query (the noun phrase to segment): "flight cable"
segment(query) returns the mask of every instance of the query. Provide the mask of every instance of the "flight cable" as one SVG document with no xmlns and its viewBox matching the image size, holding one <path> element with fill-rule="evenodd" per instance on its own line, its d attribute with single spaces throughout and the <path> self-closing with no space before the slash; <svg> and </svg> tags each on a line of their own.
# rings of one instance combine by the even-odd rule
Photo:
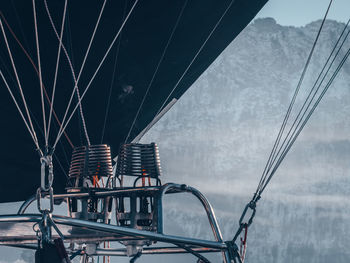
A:
<svg viewBox="0 0 350 263">
<path fill-rule="evenodd" d="M 56 86 L 57 80 L 58 71 L 60 59 L 61 50 L 62 46 L 62 41 L 59 41 L 59 45 L 57 55 L 55 72 L 54 79 L 52 95 L 51 100 L 50 110 L 48 123 L 48 127 L 47 136 L 45 139 L 46 147 L 48 147 L 48 142 L 50 131 L 50 127 L 52 114 L 54 101 L 55 97 Z M 61 39 L 63 38 L 64 27 L 66 14 L 67 4 L 67 0 L 65 0 L 63 15 L 61 26 L 60 40 Z"/>
<path fill-rule="evenodd" d="M 62 135 L 62 133 L 66 128 L 74 114 L 77 108 L 81 103 L 86 93 L 89 89 L 91 85 L 92 82 L 96 76 L 105 60 L 108 55 L 114 44 L 124 27 L 139 0 L 136 0 L 130 10 L 128 14 L 118 31 L 110 45 L 100 63 L 95 72 L 90 80 L 81 97 L 77 104 L 73 110 L 60 133 L 58 135 L 54 144 L 54 146 L 55 146 Z"/>
<path fill-rule="evenodd" d="M 290 149 L 301 132 L 312 115 L 314 111 L 317 107 L 325 94 L 343 66 L 350 54 L 350 47 L 333 74 L 315 103 L 300 127 L 297 131 L 293 138 L 291 139 L 289 144 L 286 147 L 281 156 L 278 160 L 267 181 L 265 182 L 268 183 L 271 179 L 272 177 Z M 261 192 L 265 189 L 266 185 L 266 183 L 263 188 L 262 188 L 260 192 Z"/>
<path fill-rule="evenodd" d="M 329 4 L 318 31 L 316 38 L 313 43 L 313 45 L 310 52 L 298 83 L 295 91 L 282 124 L 272 150 L 269 157 L 265 167 L 260 181 L 258 187 L 258 189 L 263 185 L 267 175 L 266 171 L 270 164 L 272 159 L 273 159 L 277 148 L 278 148 L 281 138 L 283 134 L 289 118 L 297 96 L 309 65 L 317 43 L 322 30 L 333 0 L 331 0 Z"/>
<path fill-rule="evenodd" d="M 38 33 L 37 18 L 36 11 L 35 0 L 32 0 L 33 12 L 34 20 L 35 36 L 36 44 L 37 58 L 38 62 L 39 80 L 40 86 L 41 102 L 42 110 L 43 122 L 45 138 L 47 137 L 46 123 L 46 119 L 45 106 L 43 94 L 43 85 L 42 76 L 41 67 L 40 50 Z"/>
<path fill-rule="evenodd" d="M 293 139 L 300 125 L 311 105 L 319 90 L 330 70 L 334 62 L 342 48 L 349 35 L 350 29 L 346 34 L 340 46 L 337 51 L 318 85 L 317 84 L 330 60 L 346 29 L 350 21 L 349 19 L 335 45 L 325 64 L 320 73 L 308 95 L 304 103 L 286 136 L 280 148 L 272 161 L 267 173 L 269 173 L 271 168 L 275 165 L 277 160 L 280 160 L 281 157 L 286 155 L 285 152 L 289 145 Z M 305 110 L 303 110 L 307 103 L 308 104 Z M 278 168 L 274 167 L 274 172 Z M 295 126 L 296 122 L 298 124 Z M 281 150 L 283 152 L 280 154 Z M 311 100 L 309 101 L 310 96 Z"/>
<path fill-rule="evenodd" d="M 279 152 L 275 153 L 278 147 L 283 133 L 287 123 L 301 85 L 305 76 L 306 71 L 308 67 L 316 45 L 320 35 L 322 29 L 325 22 L 333 0 L 330 0 L 330 2 L 327 9 L 321 24 L 309 55 L 294 93 L 286 114 L 274 145 L 267 162 L 260 180 L 256 191 L 253 196 L 251 200 L 246 206 L 240 218 L 239 223 L 239 227 L 234 237 L 230 242 L 234 244 L 243 231 L 247 232 L 249 227 L 252 223 L 256 213 L 256 204 L 260 199 L 262 193 L 267 185 L 270 181 L 274 173 L 283 159 L 285 155 L 284 154 L 283 158 L 278 160 L 278 165 L 274 168 L 272 173 L 268 174 L 269 170 L 273 163 L 274 158 L 278 155 Z M 237 245 L 234 252 L 239 255 Z M 246 236 L 244 239 L 244 245 L 246 245 Z M 290 146 L 285 154 L 290 150 L 291 145 L 287 145 Z M 240 254 L 242 262 L 244 259 Z M 310 117 L 312 113 L 308 115 Z M 301 130 L 297 132 L 301 133 Z M 337 44 L 340 42 L 338 40 Z M 334 52 L 333 50 L 331 54 Z M 296 138 L 294 138 L 294 142 Z"/>
<path fill-rule="evenodd" d="M 38 76 L 39 76 L 39 72 L 33 60 L 29 54 L 23 46 L 19 40 L 9 24 L 8 23 L 5 17 L 1 11 L 0 9 L 0 15 L 11 34 L 28 59 L 32 65 Z M 45 97 L 48 103 L 51 105 L 51 102 L 45 87 L 44 83 L 43 82 L 43 86 Z M 68 142 L 73 149 L 74 147 L 74 146 L 67 134 L 65 131 L 64 134 Z M 53 114 L 59 126 L 61 126 L 61 122 L 60 122 L 56 113 L 54 109 L 53 110 Z"/>
<path fill-rule="evenodd" d="M 40 148 L 37 141 L 36 140 L 32 132 L 32 131 L 29 126 L 27 121 L 24 116 L 22 111 L 19 106 L 17 101 L 12 92 L 1 70 L 0 69 L 0 74 L 3 81 L 9 92 L 11 97 L 14 102 L 16 107 L 22 118 L 35 144 L 38 150 Z"/>
<path fill-rule="evenodd" d="M 127 143 L 133 128 L 135 124 L 147 96 L 156 76 L 161 65 L 164 59 L 165 55 L 172 40 L 175 32 L 181 19 L 186 6 L 189 0 L 185 0 L 183 5 L 178 16 L 175 24 L 172 30 L 164 49 L 159 60 L 151 79 L 148 85 L 140 105 L 134 118 L 126 138 L 123 144 Z"/>
<path fill-rule="evenodd" d="M 66 57 L 73 77 L 74 83 L 74 88 L 71 95 L 70 99 L 66 108 L 66 111 L 63 118 L 62 123 L 63 125 L 65 120 L 72 101 L 75 92 L 76 92 L 78 100 L 80 100 L 80 94 L 78 86 L 81 71 L 80 70 L 79 74 L 78 78 L 76 78 L 76 75 L 69 55 L 58 33 L 56 27 L 54 23 L 49 9 L 46 0 L 44 0 L 46 12 L 47 12 L 51 25 L 52 26 L 56 36 L 61 44 Z M 79 108 L 80 114 L 84 132 L 88 145 L 90 145 L 90 140 L 88 134 L 87 128 L 83 112 L 82 106 L 80 103 Z M 95 31 L 99 23 L 99 19 L 98 20 L 95 29 L 92 36 L 90 40 L 89 46 L 84 58 L 84 64 L 86 59 L 90 46 L 95 34 Z M 100 17 L 104 9 L 104 5 L 106 1 L 106 0 L 105 1 L 100 12 Z"/>
<path fill-rule="evenodd" d="M 101 138 L 100 142 L 102 145 L 104 137 L 107 121 L 109 114 L 111 98 L 113 89 L 114 83 L 116 77 L 115 77 L 117 70 L 117 65 L 120 49 L 122 37 L 122 31 L 118 40 L 118 43 L 116 51 L 114 63 L 112 76 L 111 83 L 109 89 L 108 97 L 104 119 Z M 121 22 L 122 21 L 125 19 L 128 4 L 128 0 L 125 0 L 123 14 Z"/>
<path fill-rule="evenodd" d="M 164 101 L 162 105 L 159 109 L 155 116 L 156 117 L 160 112 L 163 108 L 175 90 L 181 82 L 191 67 L 193 63 L 194 63 L 198 56 L 202 51 L 205 46 L 213 34 L 214 33 L 224 17 L 231 7 L 235 1 L 236 0 L 231 0 L 231 2 L 230 2 L 221 16 L 210 32 L 207 37 L 193 57 L 189 64 L 176 83 L 171 91 L 167 97 Z"/>
<path fill-rule="evenodd" d="M 11 61 L 12 67 L 14 71 L 18 86 L 21 96 L 25 109 L 26 113 L 29 123 L 31 132 L 33 136 L 33 140 L 34 140 L 36 147 L 37 145 L 37 149 L 39 152 L 40 155 L 41 153 L 38 141 L 32 122 L 27 105 L 26 100 L 24 96 L 21 83 L 19 79 L 17 71 L 13 58 L 11 50 L 9 46 L 5 31 L 2 23 L 2 19 L 0 19 L 0 25 L 5 42 L 9 56 Z"/>
</svg>

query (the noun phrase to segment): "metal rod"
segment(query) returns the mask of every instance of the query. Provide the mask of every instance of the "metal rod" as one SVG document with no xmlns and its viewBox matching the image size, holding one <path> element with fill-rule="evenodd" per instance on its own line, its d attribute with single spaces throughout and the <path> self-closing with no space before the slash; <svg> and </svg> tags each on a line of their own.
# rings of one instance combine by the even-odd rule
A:
<svg viewBox="0 0 350 263">
<path fill-rule="evenodd" d="M 177 254 L 190 253 L 186 250 L 178 247 L 149 247 L 143 248 L 142 253 L 144 255 L 167 254 Z M 125 249 L 103 249 L 101 248 L 96 250 L 96 254 L 93 255 L 108 256 L 127 256 L 127 250 Z M 214 253 L 221 252 L 221 250 L 217 249 L 209 248 L 193 247 L 189 247 L 194 251 L 200 253 Z"/>
<path fill-rule="evenodd" d="M 210 203 L 202 193 L 198 190 L 192 187 L 182 184 L 184 185 L 182 185 L 171 183 L 164 185 L 161 191 L 161 196 L 160 200 L 161 200 L 164 194 L 171 190 L 176 190 L 180 192 L 187 192 L 192 194 L 199 199 L 205 209 L 211 227 L 216 241 L 222 243 L 223 239 L 221 231 L 217 222 L 217 220 L 213 209 Z M 227 251 L 223 251 L 223 255 L 224 261 L 225 263 L 230 262 L 230 260 L 229 255 Z"/>
<path fill-rule="evenodd" d="M 98 191 L 82 192 L 72 193 L 58 194 L 54 195 L 54 199 L 61 199 L 70 198 L 68 197 L 74 198 L 72 197 L 78 198 L 94 196 L 111 196 L 123 194 L 128 193 L 134 193 L 138 191 L 143 192 L 154 192 L 160 189 L 158 188 L 160 187 L 153 186 L 155 187 L 144 187 L 128 188 L 112 189 L 114 190 L 108 189 L 104 191 Z"/>
<path fill-rule="evenodd" d="M 203 247 L 214 248 L 222 250 L 227 248 L 226 244 L 221 242 L 215 242 L 213 241 L 196 239 L 177 236 L 159 234 L 157 233 L 140 230 L 123 227 L 88 221 L 64 217 L 60 217 L 54 216 L 53 218 L 54 222 L 60 224 L 73 226 L 84 227 L 96 230 L 125 235 L 135 236 L 147 238 L 151 240 L 155 240 L 168 243 L 176 243 L 185 244 Z"/>
<path fill-rule="evenodd" d="M 24 214 L 24 213 L 26 210 L 32 203 L 33 202 L 36 200 L 36 194 L 33 195 L 25 201 L 23 202 L 18 211 L 17 214 L 20 215 Z"/>
<path fill-rule="evenodd" d="M 104 224 L 105 223 L 99 223 L 60 216 L 53 216 L 52 220 L 57 224 L 79 227 L 84 227 L 90 229 L 104 232 L 124 235 L 155 240 L 162 242 L 176 244 L 184 244 L 202 247 L 213 248 L 222 250 L 226 250 L 227 248 L 226 244 L 222 242 L 218 242 L 207 240 L 196 239 L 177 236 L 167 235 L 151 232 L 140 230 L 117 226 Z M 27 215 L 4 215 L 0 216 L 0 222 L 8 222 L 12 223 L 19 222 L 38 222 L 42 219 L 41 215 L 35 214 L 29 214 Z"/>
<path fill-rule="evenodd" d="M 8 245 L 6 246 L 12 247 L 25 249 L 29 249 L 34 250 L 38 249 L 38 246 L 37 245 L 29 244 L 16 244 L 14 245 Z"/>
</svg>

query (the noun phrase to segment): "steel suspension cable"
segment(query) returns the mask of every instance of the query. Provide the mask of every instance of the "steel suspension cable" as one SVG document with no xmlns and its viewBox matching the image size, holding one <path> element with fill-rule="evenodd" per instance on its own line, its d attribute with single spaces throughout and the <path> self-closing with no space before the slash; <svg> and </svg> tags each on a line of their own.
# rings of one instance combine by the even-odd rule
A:
<svg viewBox="0 0 350 263">
<path fill-rule="evenodd" d="M 264 169 L 259 183 L 256 192 L 258 192 L 261 187 L 264 183 L 266 179 L 267 173 L 266 175 L 266 171 L 269 166 L 272 159 L 273 159 L 280 142 L 291 113 L 292 110 L 295 103 L 296 98 L 298 94 L 304 79 L 306 72 L 308 68 L 315 49 L 317 43 L 325 22 L 332 4 L 333 0 L 330 0 L 330 1 L 325 14 L 322 21 L 310 52 L 305 65 L 302 72 L 301 76 L 299 80 L 291 101 L 288 108 L 287 112 L 285 116 L 277 137 Z"/>
<path fill-rule="evenodd" d="M 133 11 L 139 0 L 136 0 L 132 6 L 121 26 L 118 31 L 111 43 L 105 54 L 99 64 L 95 72 L 89 82 L 82 95 L 80 99 L 74 108 L 64 126 L 60 133 L 58 135 L 55 142 L 54 146 L 55 148 L 55 146 L 62 135 L 62 133 L 66 128 L 73 116 L 77 108 L 81 103 L 86 93 L 89 89 L 91 85 L 91 84 L 99 71 L 110 51 L 118 38 L 125 25 Z"/>
<path fill-rule="evenodd" d="M 11 62 L 12 67 L 14 71 L 17 83 L 20 93 L 25 109 L 26 113 L 28 119 L 31 132 L 33 136 L 34 142 L 35 140 L 35 144 L 37 147 L 37 149 L 40 153 L 40 149 L 37 137 L 34 129 L 29 111 L 27 105 L 25 97 L 23 93 L 22 85 L 21 84 L 17 71 L 13 58 L 11 50 L 9 46 L 6 34 L 3 26 L 2 19 L 0 19 L 0 25 L 1 29 L 5 42 L 7 49 Z"/>
<path fill-rule="evenodd" d="M 280 150 L 283 146 L 283 143 L 276 154 L 277 149 L 290 114 L 291 108 L 295 101 L 296 94 L 298 92 L 306 71 L 305 67 L 308 67 L 314 49 L 318 38 L 325 21 L 332 2 L 331 0 L 328 6 L 326 13 L 322 22 L 315 41 L 307 61 L 306 66 L 305 66 L 289 107 L 285 118 L 282 125 L 278 136 L 275 142 L 273 149 L 270 154 L 269 159 L 265 167 L 264 171 L 260 180 L 256 191 L 253 196 L 251 200 L 246 206 L 239 220 L 239 227 L 235 234 L 234 238 L 229 242 L 235 244 L 237 239 L 244 229 L 248 230 L 248 227 L 252 224 L 254 217 L 256 213 L 256 206 L 261 197 L 261 195 L 272 178 L 275 172 L 279 166 L 290 149 L 290 148 L 298 136 L 320 101 L 334 79 L 350 53 L 350 48 L 345 56 L 318 99 L 309 113 L 307 117 L 304 121 L 301 128 L 298 130 L 297 134 L 288 145 L 286 150 L 282 154 L 282 155 L 278 160 L 271 173 L 269 173 L 269 169 L 271 168 L 274 161 L 275 156 L 278 156 Z M 336 44 L 331 53 L 331 54 L 316 81 L 315 85 L 316 85 L 326 66 L 328 62 L 340 40 L 336 42 Z M 249 210 L 251 211 L 250 215 L 247 219 L 247 212 Z M 309 94 L 312 94 L 314 88 L 312 88 Z M 238 253 L 238 248 L 235 248 L 235 252 Z M 340 39 L 344 33 L 343 31 L 339 39 Z M 300 111 L 303 111 L 304 105 Z M 315 96 L 317 91 L 312 95 Z M 341 49 L 342 45 L 341 45 L 338 51 Z M 310 104 L 313 99 L 309 102 Z M 325 75 L 329 72 L 327 71 Z M 306 108 L 305 112 L 308 110 Z M 289 136 L 287 134 L 286 138 Z M 323 78 L 320 84 L 321 85 Z"/>
<path fill-rule="evenodd" d="M 132 130 L 134 126 L 142 108 L 146 98 L 153 83 L 160 67 L 164 59 L 165 55 L 172 40 L 175 32 L 181 19 L 186 6 L 189 0 L 185 0 L 183 5 L 177 18 L 174 26 L 169 37 L 161 55 L 151 79 L 148 85 L 140 105 L 134 118 L 124 143 L 128 143 L 127 142 L 130 136 Z"/>
<path fill-rule="evenodd" d="M 113 69 L 113 72 L 110 86 L 109 91 L 107 103 L 106 108 L 103 125 L 101 138 L 100 142 L 102 145 L 104 137 L 107 121 L 109 115 L 110 105 L 113 87 L 114 85 L 115 77 L 117 70 L 117 65 L 120 49 L 121 42 L 122 36 L 122 31 L 118 40 L 117 50 L 116 51 Z M 128 0 L 125 0 L 123 13 L 122 20 L 122 22 L 125 18 L 128 4 Z"/>
<path fill-rule="evenodd" d="M 33 133 L 32 132 L 31 128 L 30 128 L 28 123 L 19 105 L 10 88 L 1 70 L 0 69 L 0 74 L 3 81 L 17 109 L 23 120 L 25 125 L 33 140 L 35 145 L 37 148 L 38 149 L 40 148 L 37 141 L 36 141 Z"/>
<path fill-rule="evenodd" d="M 62 41 L 59 41 L 59 45 L 57 55 L 55 72 L 53 85 L 52 98 L 51 96 L 50 110 L 48 122 L 47 135 L 46 139 L 45 137 L 46 147 L 48 147 L 48 143 L 50 131 L 50 127 L 52 114 L 54 101 L 55 97 L 56 85 L 57 81 L 58 71 L 60 59 L 61 50 L 62 46 Z M 67 0 L 65 0 L 64 7 L 63 16 L 61 26 L 60 40 L 62 40 L 64 31 L 64 27 L 66 14 L 67 4 Z"/>
<path fill-rule="evenodd" d="M 155 116 L 156 117 L 161 111 L 175 90 L 181 82 L 191 67 L 193 63 L 194 63 L 198 56 L 202 51 L 205 46 L 213 34 L 214 33 L 224 17 L 231 7 L 235 1 L 236 0 L 231 0 L 231 1 L 226 8 L 223 13 L 210 32 L 207 37 L 193 57 L 189 64 L 176 83 L 171 91 L 167 97 L 164 101 L 162 105 L 159 109 Z"/>
<path fill-rule="evenodd" d="M 267 172 L 268 174 L 270 171 L 274 164 L 275 166 L 276 160 L 283 154 L 280 154 L 282 150 L 286 148 L 285 144 L 288 145 L 293 137 L 294 137 L 295 133 L 300 125 L 301 122 L 305 116 L 311 105 L 323 82 L 330 70 L 337 57 L 350 33 L 350 30 L 348 31 L 343 40 L 327 69 L 325 73 L 324 72 L 336 49 L 350 22 L 350 19 L 349 19 L 337 41 L 333 48 L 315 82 L 307 97 L 298 113 L 298 114 L 289 130 L 280 147 L 277 153 L 271 163 Z M 318 81 L 320 84 L 317 85 Z"/>
<path fill-rule="evenodd" d="M 38 32 L 37 19 L 36 11 L 35 0 L 32 0 L 33 11 L 34 21 L 35 34 L 36 46 L 37 56 L 38 64 L 39 78 L 40 86 L 41 102 L 42 110 L 43 122 L 43 126 L 44 130 L 45 138 L 47 137 L 46 123 L 46 119 L 45 106 L 43 92 L 43 85 L 41 68 L 40 49 Z"/>
<path fill-rule="evenodd" d="M 78 100 L 80 100 L 80 94 L 79 90 L 78 85 L 79 78 L 76 78 L 76 76 L 74 68 L 69 55 L 57 31 L 56 27 L 54 23 L 49 9 L 46 0 L 44 0 L 45 8 L 49 18 L 51 26 L 52 26 L 56 36 L 61 44 L 69 65 L 72 75 L 74 82 L 74 88 L 71 95 L 66 111 L 63 118 L 62 123 L 63 125 L 65 120 L 73 98 L 75 93 L 76 92 Z M 83 112 L 82 106 L 80 103 L 79 109 L 84 132 L 88 145 L 90 145 L 90 140 L 88 134 L 87 128 Z M 102 7 L 100 14 L 101 15 L 104 8 L 105 1 Z M 94 32 L 93 35 L 90 41 L 90 45 L 91 44 L 95 31 Z M 85 60 L 87 55 L 87 53 L 84 59 Z M 95 30 L 96 30 L 97 26 L 95 26 Z M 79 76 L 80 78 L 80 73 Z"/>
<path fill-rule="evenodd" d="M 0 75 L 5 84 L 16 107 L 23 120 L 26 127 L 34 143 L 37 148 L 40 146 L 36 144 L 32 133 L 27 121 L 25 118 L 23 113 L 19 106 L 19 105 L 12 92 L 1 70 L 0 71 Z M 62 171 L 64 175 L 68 178 L 68 176 L 59 159 L 56 155 L 57 154 L 52 155 L 54 156 Z M 35 119 L 34 117 L 34 121 L 36 121 Z"/>
<path fill-rule="evenodd" d="M 19 40 L 9 24 L 8 23 L 5 17 L 1 11 L 0 9 L 0 15 L 11 34 L 21 49 L 32 65 L 38 76 L 39 76 L 39 72 L 33 60 L 27 51 Z M 51 105 L 51 102 L 45 87 L 44 83 L 43 82 L 43 86 L 45 97 L 48 103 Z M 74 147 L 74 146 L 67 134 L 65 131 L 64 134 L 68 142 L 71 146 L 73 149 Z M 53 114 L 59 126 L 61 126 L 61 122 L 60 122 L 56 113 L 54 109 L 53 110 Z"/>
<path fill-rule="evenodd" d="M 340 70 L 343 66 L 350 54 L 350 48 L 349 48 L 338 66 L 323 90 L 311 109 L 304 121 L 302 123 L 298 130 L 296 130 L 295 136 L 291 138 L 289 143 L 286 147 L 282 153 L 282 154 L 278 160 L 265 184 L 261 190 L 260 192 L 262 193 L 278 168 L 283 160 L 298 137 L 315 110 L 333 82 L 335 78 L 338 74 Z"/>
<path fill-rule="evenodd" d="M 11 72 L 7 67 L 1 56 L 0 57 L 0 61 L 8 74 L 12 82 L 16 85 L 16 80 L 12 77 L 10 72 Z M 40 126 L 39 123 L 35 117 L 35 115 L 33 115 L 31 110 L 29 106 L 29 112 L 31 115 L 33 119 L 33 123 L 37 125 L 38 128 L 39 126 L 39 130 L 42 135 L 43 136 L 45 136 L 41 128 L 40 130 Z M 66 155 L 65 149 L 62 142 L 60 142 L 60 144 L 62 148 L 64 155 L 65 158 L 67 162 L 68 167 L 70 163 L 69 162 Z M 33 139 L 32 134 L 29 134 L 31 135 L 31 139 L 32 137 Z M 9 83 L 7 80 L 6 83 Z M 10 84 L 7 85 L 10 86 Z M 31 131 L 29 132 L 31 133 Z"/>
</svg>

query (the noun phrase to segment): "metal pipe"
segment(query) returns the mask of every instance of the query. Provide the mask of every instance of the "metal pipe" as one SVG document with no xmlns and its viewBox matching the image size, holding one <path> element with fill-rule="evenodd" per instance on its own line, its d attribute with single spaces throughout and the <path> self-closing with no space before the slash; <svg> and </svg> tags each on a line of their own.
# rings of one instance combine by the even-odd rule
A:
<svg viewBox="0 0 350 263">
<path fill-rule="evenodd" d="M 53 216 L 52 218 L 55 223 L 70 226 L 83 227 L 99 231 L 130 236 L 149 239 L 167 243 L 178 244 L 184 244 L 202 247 L 211 248 L 222 250 L 226 250 L 227 246 L 225 243 L 212 241 L 189 238 L 169 235 L 165 235 L 157 233 L 134 229 L 123 227 L 88 221 L 76 219 L 60 216 Z M 0 216 L 0 222 L 39 222 L 43 216 L 35 214 L 28 214 L 26 215 L 6 215 Z"/>
<path fill-rule="evenodd" d="M 26 210 L 32 203 L 33 202 L 36 200 L 36 194 L 33 195 L 29 198 L 23 202 L 18 211 L 17 214 L 20 215 L 24 214 L 24 213 Z"/>
<path fill-rule="evenodd" d="M 145 255 L 166 254 L 181 254 L 190 253 L 186 250 L 178 247 L 156 247 L 152 248 L 148 247 L 142 250 L 142 254 Z M 101 248 L 96 250 L 96 254 L 93 255 L 106 256 L 127 256 L 127 252 L 126 249 L 103 249 Z M 192 250 L 199 253 L 214 253 L 221 252 L 221 250 L 217 249 L 208 248 L 194 247 L 188 247 Z"/>
<path fill-rule="evenodd" d="M 213 209 L 210 203 L 202 193 L 198 190 L 192 187 L 190 187 L 184 184 L 180 185 L 178 184 L 171 183 L 164 185 L 161 191 L 161 200 L 163 197 L 165 193 L 174 189 L 181 192 L 187 192 L 192 194 L 199 199 L 205 209 L 211 227 L 215 238 L 217 242 L 223 242 L 223 239 L 221 231 L 217 222 L 217 220 Z M 228 254 L 227 251 L 223 251 L 223 255 L 224 261 L 225 263 L 230 262 L 230 259 Z"/>
<path fill-rule="evenodd" d="M 34 250 L 38 249 L 38 246 L 37 245 L 29 244 L 16 244 L 14 245 L 8 245 L 6 246 L 12 247 L 25 249 L 29 249 Z"/>
<path fill-rule="evenodd" d="M 152 187 L 144 187 L 128 188 L 124 188 L 113 190 L 108 189 L 108 190 L 103 191 L 99 191 L 93 192 L 95 191 L 86 192 L 68 193 L 62 194 L 58 194 L 54 195 L 54 199 L 76 198 L 80 198 L 94 196 L 111 196 L 120 194 L 125 193 L 133 193 L 137 191 L 139 191 L 150 192 L 159 190 L 159 187 L 154 186 Z"/>
<path fill-rule="evenodd" d="M 68 225 L 71 226 L 84 227 L 105 232 L 112 233 L 141 237 L 162 242 L 171 243 L 177 243 L 198 246 L 203 247 L 214 248 L 224 250 L 227 248 L 226 244 L 222 242 L 217 242 L 213 241 L 196 239 L 183 237 L 168 235 L 159 234 L 157 233 L 140 230 L 100 223 L 95 223 L 95 222 L 76 219 L 66 217 L 62 217 L 54 216 L 53 221 L 58 224 Z"/>
</svg>

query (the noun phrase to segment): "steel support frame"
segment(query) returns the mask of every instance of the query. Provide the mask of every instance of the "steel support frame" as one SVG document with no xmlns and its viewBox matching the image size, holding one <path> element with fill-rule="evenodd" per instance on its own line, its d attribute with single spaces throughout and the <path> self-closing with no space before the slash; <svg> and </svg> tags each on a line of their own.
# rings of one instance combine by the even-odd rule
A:
<svg viewBox="0 0 350 263">
<path fill-rule="evenodd" d="M 128 236 L 145 238 L 151 240 L 174 244 L 175 245 L 179 244 L 193 246 L 196 248 L 193 250 L 202 253 L 216 252 L 221 251 L 225 263 L 231 262 L 229 250 L 230 248 L 225 244 L 213 209 L 209 202 L 203 194 L 195 188 L 182 184 L 169 183 L 159 187 L 145 187 L 110 189 L 103 190 L 99 189 L 87 192 L 70 193 L 54 195 L 54 200 L 63 200 L 69 197 L 88 197 L 92 195 L 97 197 L 108 196 L 117 196 L 139 191 L 146 192 L 158 192 L 159 196 L 157 199 L 159 212 L 158 223 L 159 228 L 157 233 L 112 225 L 105 224 L 59 216 L 53 216 L 53 221 L 58 224 L 80 227 L 85 227 L 94 230 L 102 231 L 114 234 L 120 234 Z M 163 234 L 162 209 L 163 198 L 165 194 L 173 194 L 175 193 L 189 193 L 195 196 L 201 203 L 205 210 L 214 236 L 216 241 L 211 241 L 167 235 Z M 38 215 L 22 215 L 26 209 L 35 199 L 31 198 L 24 202 L 18 212 L 18 215 L 0 216 L 0 222 L 38 222 L 42 217 Z M 183 253 L 189 253 L 184 249 L 176 247 L 161 250 L 158 248 L 147 248 L 143 254 L 160 254 Z M 104 252 L 118 256 L 122 256 L 123 252 L 120 250 L 109 251 L 97 250 L 100 256 Z"/>
</svg>

